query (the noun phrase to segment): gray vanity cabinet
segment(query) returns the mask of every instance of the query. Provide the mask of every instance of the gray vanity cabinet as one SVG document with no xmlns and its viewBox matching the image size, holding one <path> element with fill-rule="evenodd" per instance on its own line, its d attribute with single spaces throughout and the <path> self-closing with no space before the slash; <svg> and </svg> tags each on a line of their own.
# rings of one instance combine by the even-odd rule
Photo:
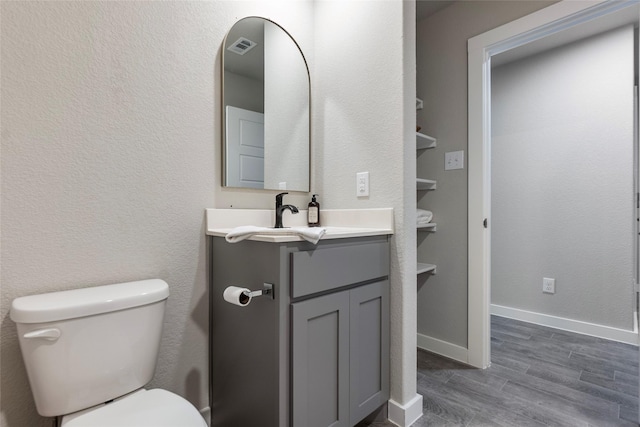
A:
<svg viewBox="0 0 640 427">
<path fill-rule="evenodd" d="M 387 279 L 376 283 L 354 289 L 350 293 L 350 415 L 351 425 L 354 425 L 386 402 L 389 398 L 389 301 L 389 283 Z"/>
<path fill-rule="evenodd" d="M 211 309 L 211 392 L 212 426 L 253 426 L 278 427 L 353 426 L 387 401 L 389 397 L 389 248 L 387 235 L 346 239 L 324 240 L 315 245 L 304 242 L 273 243 L 248 241 L 231 244 L 218 237 L 212 238 L 211 287 L 210 297 Z M 274 297 L 258 297 L 245 307 L 235 306 L 224 301 L 222 294 L 228 285 L 242 286 L 256 290 L 265 282 L 274 284 Z"/>
<path fill-rule="evenodd" d="M 323 427 L 347 427 L 349 418 L 349 328 L 349 291 L 344 291 L 292 304 L 292 405 L 294 426 Z"/>
<path fill-rule="evenodd" d="M 292 304 L 292 398 L 294 426 L 323 427 L 353 426 L 383 404 L 389 397 L 388 363 L 389 355 L 388 281 L 384 280 L 352 289 L 329 294 Z"/>
</svg>

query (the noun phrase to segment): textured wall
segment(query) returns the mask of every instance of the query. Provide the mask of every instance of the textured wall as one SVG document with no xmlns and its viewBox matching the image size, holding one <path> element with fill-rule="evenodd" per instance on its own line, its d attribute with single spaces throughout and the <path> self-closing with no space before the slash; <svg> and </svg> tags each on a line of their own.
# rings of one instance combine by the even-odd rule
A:
<svg viewBox="0 0 640 427">
<path fill-rule="evenodd" d="M 316 38 L 315 52 L 316 60 L 313 112 L 314 116 L 314 138 L 323 142 L 314 151 L 318 179 L 311 191 L 320 194 L 320 202 L 324 208 L 357 208 L 394 207 L 396 233 L 391 242 L 391 396 L 398 403 L 404 404 L 416 395 L 415 376 L 415 231 L 406 229 L 407 204 L 412 204 L 415 193 L 414 181 L 405 177 L 415 175 L 415 152 L 406 148 L 414 146 L 415 48 L 415 5 L 411 2 L 396 1 L 366 2 L 337 0 L 316 2 L 316 27 L 331 29 Z M 370 172 L 370 197 L 356 198 L 355 173 L 363 171 Z"/>
<path fill-rule="evenodd" d="M 162 344 L 153 386 L 166 388 L 186 397 L 200 409 L 208 406 L 207 337 L 208 313 L 204 208 L 229 205 L 236 199 L 251 201 L 251 207 L 271 207 L 274 193 L 242 192 L 221 189 L 220 150 L 221 126 L 220 47 L 226 32 L 238 18 L 256 14 L 277 20 L 295 36 L 305 50 L 312 51 L 313 27 L 310 2 L 1 2 L 2 69 L 1 82 L 2 111 L 2 247 L 1 362 L 2 426 L 27 426 L 50 425 L 50 421 L 37 416 L 18 347 L 14 325 L 7 315 L 11 300 L 23 295 L 154 277 L 165 279 L 171 285 Z M 303 193 L 297 202 L 308 200 Z"/>
<path fill-rule="evenodd" d="M 629 26 L 495 68 L 492 73 L 492 230 L 491 301 L 495 304 L 612 327 L 632 330 L 634 313 L 633 236 L 634 215 L 633 202 L 633 116 L 634 50 L 633 27 Z M 556 278 L 556 295 L 542 294 L 542 277 Z"/>
<path fill-rule="evenodd" d="M 439 139 L 437 148 L 425 151 L 418 158 L 417 166 L 420 177 L 437 180 L 437 190 L 424 194 L 417 203 L 420 208 L 433 210 L 438 229 L 436 233 L 423 233 L 419 236 L 418 259 L 438 265 L 437 275 L 418 281 L 418 333 L 463 347 L 467 344 L 467 164 L 463 170 L 444 171 L 444 152 L 467 150 L 467 39 L 545 7 L 554 1 L 459 1 L 417 24 L 417 93 L 424 101 L 424 109 L 418 112 L 418 125 L 422 126 L 422 131 Z"/>
<path fill-rule="evenodd" d="M 415 152 L 408 149 L 413 142 L 415 79 L 415 4 L 398 0 L 368 3 L 339 1 L 79 2 L 1 2 L 2 70 L 2 210 L 1 399 L 0 426 L 50 425 L 35 412 L 13 325 L 7 314 L 11 300 L 22 295 L 153 277 L 166 279 L 171 291 L 158 367 L 152 386 L 163 387 L 187 397 L 199 408 L 207 407 L 207 268 L 204 211 L 206 207 L 271 208 L 275 192 L 221 188 L 221 45 L 226 32 L 238 18 L 255 15 L 272 19 L 287 29 L 298 42 L 310 66 L 312 85 L 312 191 L 319 193 L 323 208 L 395 207 L 397 233 L 392 242 L 392 397 L 402 405 L 415 396 L 415 232 L 405 230 L 404 223 L 412 223 L 412 211 L 403 208 L 414 199 Z M 355 198 L 355 172 L 371 172 L 371 197 L 364 199 Z M 306 207 L 309 193 L 289 193 L 286 202 Z"/>
</svg>

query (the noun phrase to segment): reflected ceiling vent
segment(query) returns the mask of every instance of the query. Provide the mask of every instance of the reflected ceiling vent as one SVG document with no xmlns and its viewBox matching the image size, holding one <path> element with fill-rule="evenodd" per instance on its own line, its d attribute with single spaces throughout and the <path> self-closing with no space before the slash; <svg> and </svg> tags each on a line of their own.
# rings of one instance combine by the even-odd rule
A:
<svg viewBox="0 0 640 427">
<path fill-rule="evenodd" d="M 230 45 L 227 49 L 239 55 L 243 55 L 257 45 L 257 43 L 243 37 L 240 37 L 237 41 Z"/>
</svg>

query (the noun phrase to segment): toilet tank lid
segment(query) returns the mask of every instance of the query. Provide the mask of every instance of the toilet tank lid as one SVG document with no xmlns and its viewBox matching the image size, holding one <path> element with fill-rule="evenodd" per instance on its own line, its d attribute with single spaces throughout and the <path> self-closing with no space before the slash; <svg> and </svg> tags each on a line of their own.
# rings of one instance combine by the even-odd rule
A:
<svg viewBox="0 0 640 427">
<path fill-rule="evenodd" d="M 13 300 L 10 312 L 11 319 L 17 323 L 41 323 L 69 319 L 110 312 L 149 304 L 166 299 L 170 295 L 167 283 L 160 279 L 145 280 L 84 288 L 20 297 Z"/>
</svg>

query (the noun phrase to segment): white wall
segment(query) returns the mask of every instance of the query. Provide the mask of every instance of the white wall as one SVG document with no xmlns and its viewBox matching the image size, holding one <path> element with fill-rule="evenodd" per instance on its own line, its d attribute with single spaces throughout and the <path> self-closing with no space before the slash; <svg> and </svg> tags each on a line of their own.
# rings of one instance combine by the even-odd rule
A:
<svg viewBox="0 0 640 427">
<path fill-rule="evenodd" d="M 227 191 L 221 189 L 221 51 L 223 37 L 237 19 L 249 15 L 267 16 L 285 26 L 313 59 L 313 27 L 311 2 L 1 2 L 2 189 L 2 231 L 1 378 L 2 400 L 0 426 L 38 426 L 52 423 L 36 414 L 16 338 L 15 326 L 8 316 L 11 299 L 23 295 L 154 277 L 165 279 L 171 286 L 157 371 L 151 386 L 167 388 L 186 397 L 200 409 L 208 406 L 208 348 L 207 255 L 204 231 L 204 208 L 224 206 L 246 196 L 252 207 L 272 207 L 273 193 Z M 309 199 L 302 193 L 297 202 Z"/>
<path fill-rule="evenodd" d="M 265 77 L 264 85 L 265 101 L 265 121 L 264 125 L 265 141 L 264 163 L 265 167 L 264 182 L 265 188 L 280 188 L 279 183 L 286 182 L 286 189 L 309 190 L 310 179 L 309 175 L 310 157 L 310 101 L 309 94 L 310 86 L 308 70 L 297 46 L 279 26 L 269 22 L 264 25 Z"/>
<path fill-rule="evenodd" d="M 491 300 L 493 304 L 632 331 L 634 310 L 633 271 L 633 120 L 634 46 L 632 25 L 492 69 L 492 188 L 492 231 Z M 556 294 L 542 294 L 542 277 L 556 278 Z"/>
<path fill-rule="evenodd" d="M 323 208 L 395 207 L 397 232 L 392 241 L 392 397 L 402 405 L 415 396 L 415 234 L 405 231 L 405 223 L 412 223 L 412 210 L 403 209 L 415 196 L 409 177 L 415 176 L 415 151 L 407 150 L 413 143 L 415 80 L 415 4 L 397 0 L 380 2 L 341 1 L 79 2 L 1 2 L 2 188 L 2 229 L 1 380 L 2 398 L 0 426 L 50 425 L 36 414 L 15 335 L 15 324 L 7 317 L 11 299 L 23 295 L 152 277 L 164 278 L 171 286 L 160 357 L 153 386 L 166 388 L 189 398 L 199 409 L 208 406 L 207 385 L 207 254 L 204 228 L 205 207 L 272 208 L 275 192 L 221 188 L 221 45 L 226 32 L 238 18 L 254 15 L 270 18 L 287 29 L 298 42 L 310 65 L 312 85 L 312 191 L 319 194 Z M 355 172 L 371 172 L 371 197 L 362 200 L 355 197 Z M 298 192 L 287 195 L 286 202 L 306 207 L 310 194 Z"/>
<path fill-rule="evenodd" d="M 416 396 L 415 292 L 415 232 L 405 225 L 415 223 L 413 209 L 405 209 L 415 201 L 415 3 L 398 0 L 369 2 L 336 0 L 316 2 L 316 35 L 315 53 L 316 67 L 312 70 L 313 90 L 312 98 L 313 126 L 314 148 L 314 165 L 318 179 L 312 185 L 312 192 L 319 194 L 322 208 L 364 208 L 388 206 L 394 208 L 396 233 L 391 242 L 391 398 L 402 405 Z M 362 171 L 370 171 L 370 197 L 356 199 L 355 174 Z"/>
<path fill-rule="evenodd" d="M 439 139 L 437 148 L 428 150 L 419 156 L 417 166 L 422 177 L 437 180 L 437 190 L 423 195 L 418 204 L 420 208 L 433 210 L 438 229 L 436 233 L 421 233 L 418 251 L 419 259 L 438 265 L 437 274 L 425 280 L 422 276 L 418 284 L 418 333 L 466 349 L 467 342 L 467 164 L 463 170 L 444 171 L 444 152 L 467 150 L 467 42 L 469 38 L 511 21 L 554 3 L 553 1 L 459 1 L 417 24 L 417 93 L 424 101 L 424 109 L 418 112 L 418 125 L 422 126 L 422 131 Z"/>
</svg>

